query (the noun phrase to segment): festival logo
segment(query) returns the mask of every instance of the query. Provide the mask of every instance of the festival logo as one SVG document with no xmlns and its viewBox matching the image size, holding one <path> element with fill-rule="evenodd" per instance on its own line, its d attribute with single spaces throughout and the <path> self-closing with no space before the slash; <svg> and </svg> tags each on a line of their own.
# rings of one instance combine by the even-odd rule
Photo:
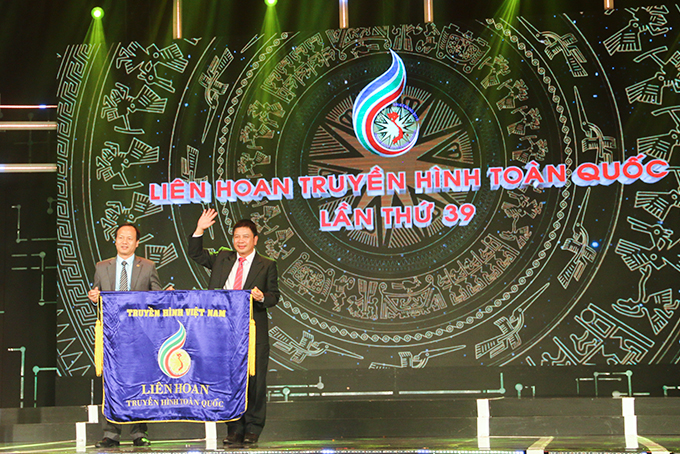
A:
<svg viewBox="0 0 680 454">
<path fill-rule="evenodd" d="M 158 353 L 158 363 L 162 372 L 171 378 L 179 378 L 187 374 L 191 365 L 191 358 L 186 351 L 182 349 L 186 341 L 186 329 L 179 321 L 180 329 L 165 341 L 161 346 Z"/>
<path fill-rule="evenodd" d="M 419 118 L 412 109 L 404 104 L 394 102 L 402 95 L 406 85 L 406 72 L 403 60 L 391 49 L 392 63 L 387 71 L 367 85 L 359 94 L 353 106 L 353 125 L 356 136 L 362 145 L 368 150 L 380 156 L 387 157 L 396 157 L 409 151 L 415 144 L 418 138 L 419 130 Z"/>
</svg>

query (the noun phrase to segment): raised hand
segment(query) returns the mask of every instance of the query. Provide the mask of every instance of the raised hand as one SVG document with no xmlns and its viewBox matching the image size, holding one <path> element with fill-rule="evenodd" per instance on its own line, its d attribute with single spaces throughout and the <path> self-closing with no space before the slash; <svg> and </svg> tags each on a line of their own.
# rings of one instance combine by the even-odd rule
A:
<svg viewBox="0 0 680 454">
<path fill-rule="evenodd" d="M 215 218 L 217 215 L 217 211 L 213 209 L 204 210 L 198 220 L 196 229 L 193 236 L 199 236 L 203 234 L 203 232 L 215 223 Z"/>
</svg>

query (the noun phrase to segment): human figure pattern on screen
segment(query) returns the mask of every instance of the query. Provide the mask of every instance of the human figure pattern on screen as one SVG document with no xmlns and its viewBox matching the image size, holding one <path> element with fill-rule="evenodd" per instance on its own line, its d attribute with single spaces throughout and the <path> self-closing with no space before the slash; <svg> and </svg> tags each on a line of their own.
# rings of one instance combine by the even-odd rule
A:
<svg viewBox="0 0 680 454">
<path fill-rule="evenodd" d="M 453 365 L 623 365 L 677 361 L 679 349 L 667 341 L 679 332 L 675 279 L 679 268 L 675 226 L 680 210 L 680 179 L 674 163 L 678 138 L 678 58 L 667 32 L 680 18 L 678 8 L 638 7 L 576 20 L 565 15 L 518 20 L 488 19 L 467 23 L 367 27 L 240 38 L 179 40 L 170 45 L 113 44 L 113 63 L 98 80 L 84 76 L 106 49 L 94 46 L 71 46 L 63 55 L 60 76 L 61 121 L 59 167 L 75 171 L 59 175 L 60 292 L 68 298 L 87 286 L 88 271 L 117 222 L 134 219 L 146 233 L 144 253 L 183 288 L 201 288 L 207 281 L 207 270 L 187 263 L 183 229 L 200 209 L 215 206 L 218 222 L 207 232 L 214 244 L 227 244 L 235 219 L 249 218 L 261 229 L 260 252 L 278 261 L 282 297 L 271 317 L 272 365 L 287 370 L 338 368 L 420 368 Z M 670 162 L 669 176 L 652 184 L 641 181 L 624 186 L 613 178 L 598 186 L 582 187 L 568 178 L 559 188 L 528 184 L 491 189 L 486 169 L 504 166 L 526 174 L 549 165 L 564 165 L 569 177 L 585 162 L 612 172 L 642 153 L 641 160 L 660 159 Z M 398 158 L 379 156 L 364 147 L 354 131 L 353 108 L 359 92 L 386 72 L 394 62 L 391 50 L 403 62 L 403 89 L 374 127 L 386 136 L 402 141 L 408 132 L 401 120 L 417 118 L 418 139 Z M 62 337 L 76 340 L 60 354 L 60 366 L 67 375 L 87 370 L 91 361 L 90 340 L 94 316 L 77 300 L 64 302 L 65 317 L 82 320 L 83 329 L 70 322 Z M 252 187 L 275 178 L 291 178 L 293 197 L 255 197 L 218 201 L 216 180 Z M 210 185 L 209 197 L 184 204 L 153 205 L 146 189 L 153 183 L 179 193 L 191 183 Z M 393 191 L 343 187 L 334 195 L 328 179 L 344 175 L 378 179 L 403 175 L 403 184 Z M 371 213 L 370 228 L 321 229 L 321 212 L 331 217 Z M 436 176 L 449 171 L 474 178 L 463 190 L 449 190 Z M 475 207 L 467 226 L 445 221 L 448 210 L 465 206 Z M 84 93 L 96 93 L 97 113 L 78 111 Z M 305 197 L 297 183 L 302 177 L 320 177 Z M 417 224 L 420 207 L 431 207 L 431 222 Z M 628 127 L 641 119 L 636 114 L 655 119 L 644 128 Z M 91 258 L 78 253 L 80 243 L 93 245 Z M 608 276 L 620 276 L 625 285 L 616 286 Z"/>
<path fill-rule="evenodd" d="M 101 155 L 96 157 L 97 171 L 97 179 L 102 179 L 106 182 L 114 178 L 119 178 L 122 184 L 115 184 L 111 186 L 115 190 L 122 190 L 137 189 L 143 187 L 143 182 L 129 182 L 125 172 L 132 166 L 157 163 L 159 159 L 159 147 L 153 147 L 134 137 L 127 151 L 123 151 L 118 143 L 107 141 L 102 149 Z"/>
<path fill-rule="evenodd" d="M 521 18 L 519 20 L 522 24 L 533 36 L 537 41 L 545 46 L 544 53 L 551 61 L 560 54 L 566 61 L 573 77 L 587 77 L 588 73 L 584 66 L 587 61 L 579 46 L 579 39 L 572 33 L 568 33 L 561 35 L 553 31 L 539 31 L 528 21 Z"/>
<path fill-rule="evenodd" d="M 631 17 L 626 26 L 603 41 L 603 44 L 609 54 L 612 55 L 617 52 L 640 52 L 642 49 L 642 39 L 645 35 L 658 36 L 668 32 L 666 15 L 670 12 L 666 6 L 652 6 L 650 7 L 625 8 L 625 10 Z"/>
<path fill-rule="evenodd" d="M 160 96 L 149 86 L 145 85 L 133 97 L 130 87 L 116 81 L 115 88 L 111 89 L 110 95 L 104 97 L 101 116 L 109 122 L 117 122 L 122 123 L 122 127 L 118 125 L 114 126 L 114 131 L 120 133 L 132 135 L 141 135 L 145 134 L 145 130 L 141 128 L 132 128 L 130 116 L 140 117 L 144 113 L 163 114 L 165 111 L 167 99 Z"/>
<path fill-rule="evenodd" d="M 491 359 L 499 354 L 509 349 L 514 349 L 521 345 L 521 338 L 519 334 L 524 325 L 525 321 L 524 313 L 542 294 L 548 288 L 549 284 L 546 284 L 533 295 L 514 309 L 513 313 L 508 317 L 503 316 L 497 319 L 494 323 L 502 333 L 483 342 L 475 345 L 475 357 L 478 359 L 488 354 Z"/>
<path fill-rule="evenodd" d="M 502 81 L 502 79 L 510 73 L 510 66 L 508 60 L 501 55 L 499 55 L 492 57 L 490 56 L 485 58 L 483 62 L 480 63 L 480 67 L 489 66 L 488 74 L 481 80 L 481 86 L 485 89 L 496 86 L 506 86 L 513 83 L 512 79 Z M 520 79 L 520 86 L 516 88 L 523 88 L 522 92 L 524 97 L 526 94 L 526 87 Z"/>
<path fill-rule="evenodd" d="M 496 102 L 496 107 L 500 110 L 504 109 L 515 110 L 518 102 L 522 102 L 528 100 L 528 88 L 526 84 L 522 79 L 514 80 L 510 78 L 496 84 L 492 84 L 497 86 L 496 90 L 504 92 L 506 94 Z M 488 77 L 492 75 L 497 75 L 492 71 L 490 71 Z"/>
<path fill-rule="evenodd" d="M 653 61 L 658 67 L 656 73 L 647 79 L 641 81 L 626 88 L 628 99 L 631 104 L 638 102 L 647 104 L 662 105 L 664 94 L 669 88 L 677 94 L 680 87 L 680 51 L 675 51 L 665 60 L 661 57 L 669 52 L 668 46 L 662 46 L 638 55 L 633 61 L 638 64 L 646 59 Z"/>
<path fill-rule="evenodd" d="M 547 141 L 544 139 L 540 139 L 535 135 L 527 135 L 520 138 L 520 142 L 525 142 L 526 148 L 522 148 L 512 152 L 513 159 L 523 164 L 527 164 L 532 161 L 540 161 L 544 160 L 547 152 Z"/>
<path fill-rule="evenodd" d="M 543 354 L 543 362 L 549 364 L 587 364 L 596 356 L 606 357 L 609 364 L 638 364 L 641 359 L 658 361 L 665 357 L 676 362 L 662 336 L 664 329 L 676 329 L 668 326 L 676 313 L 680 303 L 674 296 L 674 288 L 657 288 L 662 279 L 658 276 L 665 270 L 673 274 L 680 271 L 674 231 L 668 228 L 667 218 L 673 207 L 678 188 L 667 191 L 652 191 L 640 190 L 635 193 L 634 208 L 644 212 L 625 218 L 635 240 L 624 237 L 616 242 L 615 252 L 630 271 L 640 273 L 635 294 L 627 298 L 620 298 L 610 304 L 617 316 L 606 314 L 605 307 L 599 308 L 592 305 L 574 319 L 585 327 L 584 332 L 571 335 L 571 347 L 557 338 L 553 338 L 559 349 L 558 355 Z M 660 56 L 669 50 L 664 45 L 644 52 L 640 37 L 646 34 L 657 36 L 667 32 L 669 10 L 665 7 L 627 8 L 626 12 L 632 15 L 627 27 L 622 29 L 603 42 L 610 55 L 619 52 L 636 54 L 632 61 L 639 64 L 647 58 L 659 66 L 653 77 L 626 86 L 628 103 L 662 104 L 665 90 L 674 88 L 678 72 L 677 53 L 673 53 L 666 61 Z M 667 113 L 675 126 L 663 134 L 637 137 L 638 152 L 670 161 L 675 143 L 675 134 L 678 124 L 674 106 L 649 111 L 655 118 Z M 633 324 L 635 319 L 646 321 L 647 327 L 632 328 L 622 320 L 628 320 Z M 657 342 L 661 344 L 657 352 L 651 349 Z M 610 329 L 594 329 L 598 323 Z M 672 183 L 674 179 L 669 179 L 664 186 Z M 675 177 L 677 185 L 677 171 L 673 170 Z"/>
<path fill-rule="evenodd" d="M 637 139 L 637 148 L 640 152 L 650 156 L 665 160 L 669 162 L 672 160 L 674 148 L 680 144 L 680 118 L 677 113 L 680 112 L 680 106 L 673 106 L 659 109 L 652 111 L 651 114 L 656 117 L 664 114 L 668 114 L 674 123 L 674 127 L 664 133 L 648 136 L 641 137 Z"/>
<path fill-rule="evenodd" d="M 184 73 L 190 61 L 185 57 L 177 43 L 173 43 L 167 47 L 159 48 L 156 44 L 152 44 L 145 48 L 135 41 L 126 47 L 121 48 L 119 54 L 115 60 L 117 68 L 124 67 L 125 71 L 128 75 L 136 75 L 139 80 L 143 81 L 147 84 L 161 89 L 171 93 L 175 93 L 175 88 L 172 79 L 161 76 L 167 70 L 171 70 L 178 73 Z"/>
<path fill-rule="evenodd" d="M 125 206 L 120 200 L 112 200 L 105 203 L 107 207 L 104 211 L 104 216 L 100 219 L 104 236 L 112 242 L 115 238 L 115 233 L 119 225 L 127 223 L 131 223 L 135 224 L 145 217 L 161 213 L 163 209 L 162 206 L 156 205 L 151 203 L 147 194 L 136 192 L 132 194 L 132 200 L 129 206 Z M 144 243 L 152 238 L 154 235 L 147 234 L 140 239 L 140 243 Z"/>
</svg>

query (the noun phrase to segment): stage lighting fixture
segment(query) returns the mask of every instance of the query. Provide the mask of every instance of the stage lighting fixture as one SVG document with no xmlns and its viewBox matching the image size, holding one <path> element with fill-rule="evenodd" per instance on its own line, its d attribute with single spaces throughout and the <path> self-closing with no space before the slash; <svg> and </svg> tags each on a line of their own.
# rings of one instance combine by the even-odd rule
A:
<svg viewBox="0 0 680 454">
<path fill-rule="evenodd" d="M 91 14 L 93 19 L 101 19 L 104 15 L 104 10 L 100 7 L 96 7 L 91 10 Z"/>
<path fill-rule="evenodd" d="M 269 6 L 275 6 L 277 4 L 278 0 L 264 0 L 266 5 Z"/>
<path fill-rule="evenodd" d="M 424 0 L 424 22 L 426 23 L 430 23 L 434 22 L 433 15 L 433 0 Z"/>
<path fill-rule="evenodd" d="M 339 0 L 339 26 L 341 29 L 345 29 L 349 28 L 349 23 L 348 4 L 348 0 Z"/>
</svg>

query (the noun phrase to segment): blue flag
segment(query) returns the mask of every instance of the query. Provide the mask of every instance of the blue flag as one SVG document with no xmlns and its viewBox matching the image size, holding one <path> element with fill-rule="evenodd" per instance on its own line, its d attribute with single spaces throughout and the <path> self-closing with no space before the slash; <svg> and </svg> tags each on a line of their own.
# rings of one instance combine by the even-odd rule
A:
<svg viewBox="0 0 680 454">
<path fill-rule="evenodd" d="M 237 419 L 245 412 L 248 380 L 249 342 L 251 310 L 250 291 L 215 291 L 101 292 L 103 308 L 103 346 L 104 416 L 110 421 L 122 423 L 149 421 L 226 421 Z"/>
</svg>

